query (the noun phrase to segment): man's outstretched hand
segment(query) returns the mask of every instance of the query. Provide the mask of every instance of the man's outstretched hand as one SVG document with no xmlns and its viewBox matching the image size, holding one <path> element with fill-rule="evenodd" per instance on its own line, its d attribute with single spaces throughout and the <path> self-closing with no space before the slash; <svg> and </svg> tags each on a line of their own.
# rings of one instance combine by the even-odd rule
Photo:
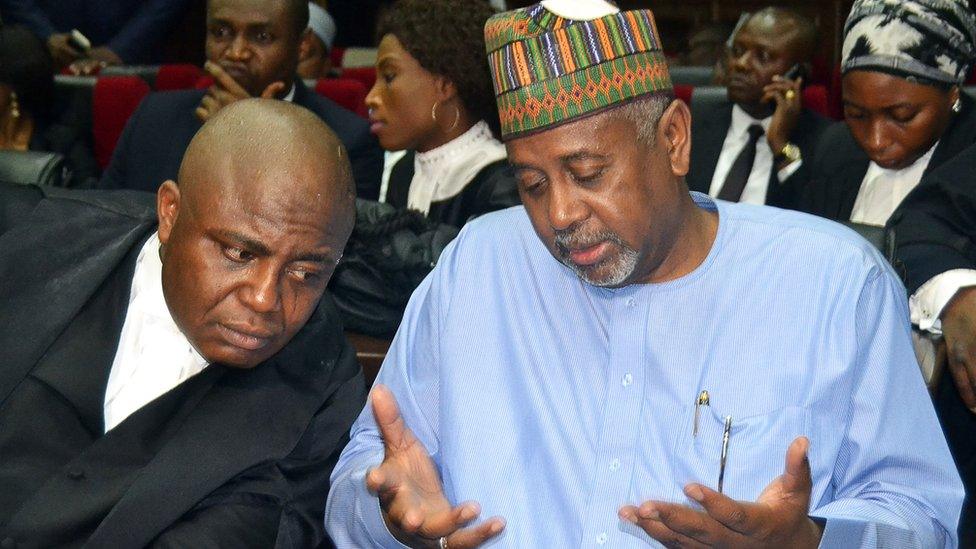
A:
<svg viewBox="0 0 976 549">
<path fill-rule="evenodd" d="M 739 548 L 813 548 L 818 547 L 823 531 L 808 515 L 812 486 L 810 467 L 807 455 L 809 442 L 804 436 L 794 440 L 787 451 L 785 472 L 766 487 L 755 503 L 737 501 L 699 484 L 690 484 L 685 487 L 686 496 L 702 505 L 703 511 L 672 503 L 649 501 L 638 506 L 626 506 L 620 509 L 620 517 L 639 526 L 650 536 L 668 547 L 710 547 L 715 546 Z"/>
<path fill-rule="evenodd" d="M 378 496 L 386 523 L 392 534 L 405 545 L 416 548 L 438 548 L 438 539 L 445 536 L 449 549 L 474 548 L 500 533 L 504 527 L 504 520 L 494 517 L 477 526 L 466 528 L 481 512 L 477 502 L 465 502 L 453 508 L 444 495 L 439 475 L 426 449 L 407 426 L 399 412 L 395 398 L 386 386 L 378 385 L 372 390 L 371 399 L 374 416 L 384 442 L 385 456 L 382 463 L 367 474 L 366 483 L 369 490 Z"/>
</svg>

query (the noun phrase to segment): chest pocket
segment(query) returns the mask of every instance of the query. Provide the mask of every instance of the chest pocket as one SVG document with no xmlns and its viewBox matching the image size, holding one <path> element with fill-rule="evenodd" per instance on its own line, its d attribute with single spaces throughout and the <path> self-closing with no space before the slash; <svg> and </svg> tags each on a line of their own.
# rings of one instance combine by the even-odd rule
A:
<svg viewBox="0 0 976 549">
<path fill-rule="evenodd" d="M 675 480 L 680 483 L 696 482 L 717 490 L 721 461 L 726 415 L 732 415 L 724 477 L 724 493 L 737 500 L 755 501 L 766 486 L 784 471 L 786 452 L 795 437 L 806 436 L 812 440 L 810 415 L 807 409 L 792 406 L 782 408 L 766 413 L 739 418 L 733 413 L 726 413 L 711 406 L 701 406 L 697 436 L 693 435 L 695 407 L 689 405 L 686 414 L 686 428 L 678 440 L 676 449 Z"/>
</svg>

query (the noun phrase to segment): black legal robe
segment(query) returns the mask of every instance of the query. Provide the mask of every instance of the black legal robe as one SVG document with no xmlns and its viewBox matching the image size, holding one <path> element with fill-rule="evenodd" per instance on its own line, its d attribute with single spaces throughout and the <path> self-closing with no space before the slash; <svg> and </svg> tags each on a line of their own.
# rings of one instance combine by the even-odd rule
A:
<svg viewBox="0 0 976 549">
<path fill-rule="evenodd" d="M 104 435 L 103 396 L 126 310 L 137 251 L 156 228 L 151 194 L 130 192 L 44 190 L 47 195 L 0 186 L 0 203 L 19 214 L 0 217 L 0 284 L 0 487 L 0 545 L 15 547 L 315 547 L 325 540 L 322 520 L 330 473 L 365 399 L 364 381 L 330 299 L 325 296 L 307 324 L 282 351 L 253 369 L 241 370 L 214 364 L 134 413 L 110 432 Z"/>
</svg>

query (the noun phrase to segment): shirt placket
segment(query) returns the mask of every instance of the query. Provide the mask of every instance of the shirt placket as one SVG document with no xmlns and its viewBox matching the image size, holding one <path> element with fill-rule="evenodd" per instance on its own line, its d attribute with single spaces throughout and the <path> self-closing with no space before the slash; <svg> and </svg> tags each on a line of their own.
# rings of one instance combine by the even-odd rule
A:
<svg viewBox="0 0 976 549">
<path fill-rule="evenodd" d="M 621 544 L 618 513 L 619 507 L 633 502 L 626 501 L 634 472 L 641 403 L 644 383 L 642 332 L 646 321 L 645 312 L 636 297 L 631 292 L 615 300 L 609 331 L 609 350 L 606 371 L 608 375 L 605 411 L 595 454 L 596 458 L 592 491 L 587 507 L 581 547 L 615 547 Z"/>
</svg>

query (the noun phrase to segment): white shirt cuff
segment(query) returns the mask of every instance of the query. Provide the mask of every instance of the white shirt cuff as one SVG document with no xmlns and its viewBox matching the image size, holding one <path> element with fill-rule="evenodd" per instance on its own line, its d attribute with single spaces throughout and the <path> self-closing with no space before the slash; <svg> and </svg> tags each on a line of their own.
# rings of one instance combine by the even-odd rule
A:
<svg viewBox="0 0 976 549">
<path fill-rule="evenodd" d="M 941 322 L 940 317 L 944 308 L 960 289 L 976 285 L 976 270 L 966 269 L 954 269 L 940 274 L 930 279 L 917 290 L 909 299 L 911 322 L 918 326 L 920 330 L 926 331 L 936 334 L 941 334 Z"/>
<path fill-rule="evenodd" d="M 803 160 L 800 159 L 796 161 L 789 164 L 777 172 L 778 181 L 781 183 L 785 181 L 795 173 L 803 164 Z"/>
</svg>

